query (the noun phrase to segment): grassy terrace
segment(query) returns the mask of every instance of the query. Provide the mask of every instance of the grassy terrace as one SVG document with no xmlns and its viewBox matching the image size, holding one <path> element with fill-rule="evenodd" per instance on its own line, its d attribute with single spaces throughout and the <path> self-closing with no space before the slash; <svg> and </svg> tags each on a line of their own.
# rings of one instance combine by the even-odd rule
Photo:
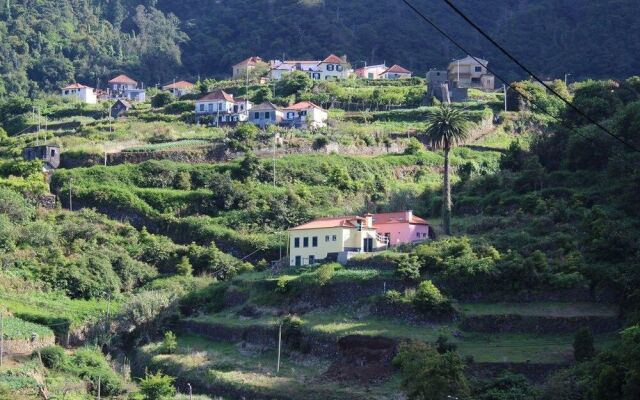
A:
<svg viewBox="0 0 640 400">
<path fill-rule="evenodd" d="M 569 317 L 593 316 L 604 317 L 616 317 L 618 313 L 617 307 L 606 304 L 594 303 L 586 303 L 542 302 L 540 303 L 503 303 L 481 304 L 464 304 L 460 305 L 460 309 L 467 315 L 503 315 L 510 314 L 528 316 Z"/>
<path fill-rule="evenodd" d="M 478 362 L 511 362 L 560 363 L 567 362 L 572 354 L 573 334 L 513 334 L 502 333 L 498 334 L 464 333 L 462 338 L 453 338 L 452 334 L 458 330 L 457 324 L 415 325 L 396 320 L 373 317 L 359 318 L 346 310 L 333 310 L 329 311 L 318 311 L 303 315 L 303 329 L 309 333 L 340 337 L 352 334 L 389 337 L 399 339 L 410 339 L 434 342 L 441 333 L 449 337 L 456 343 L 462 355 L 471 356 Z M 275 328 L 280 320 L 274 316 L 265 316 L 249 319 L 240 319 L 231 310 L 220 313 L 193 318 L 193 321 L 215 324 L 231 327 L 244 328 L 255 326 Z M 603 347 L 615 341 L 615 334 L 596 335 L 596 345 Z"/>
<path fill-rule="evenodd" d="M 40 338 L 53 336 L 53 331 L 47 327 L 29 322 L 25 321 L 21 319 L 9 316 L 4 318 L 4 332 L 5 338 L 9 340 L 30 339 L 33 333 L 37 334 Z"/>
<path fill-rule="evenodd" d="M 178 337 L 179 349 L 174 355 L 159 355 L 157 344 L 148 345 L 141 349 L 144 354 L 151 357 L 151 365 L 189 380 L 201 388 L 220 386 L 241 390 L 245 390 L 267 396 L 288 397 L 311 399 L 355 399 L 386 398 L 390 395 L 398 392 L 398 382 L 393 379 L 380 387 L 376 387 L 376 395 L 372 398 L 367 389 L 352 383 L 344 384 L 330 381 L 323 376 L 329 365 L 328 361 L 306 356 L 302 358 L 283 356 L 280 373 L 276 375 L 276 349 L 242 347 L 228 343 L 209 341 L 193 335 L 182 335 Z"/>
</svg>

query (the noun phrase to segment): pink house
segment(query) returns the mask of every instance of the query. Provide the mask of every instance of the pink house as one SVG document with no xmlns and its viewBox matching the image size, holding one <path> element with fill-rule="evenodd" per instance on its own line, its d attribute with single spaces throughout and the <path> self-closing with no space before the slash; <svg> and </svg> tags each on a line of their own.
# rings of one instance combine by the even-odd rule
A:
<svg viewBox="0 0 640 400">
<path fill-rule="evenodd" d="M 373 223 L 379 235 L 388 237 L 390 246 L 394 246 L 405 243 L 411 243 L 424 241 L 430 238 L 430 227 L 427 221 L 417 216 L 413 215 L 413 213 L 410 209 L 409 211 L 388 213 L 373 214 Z"/>
</svg>

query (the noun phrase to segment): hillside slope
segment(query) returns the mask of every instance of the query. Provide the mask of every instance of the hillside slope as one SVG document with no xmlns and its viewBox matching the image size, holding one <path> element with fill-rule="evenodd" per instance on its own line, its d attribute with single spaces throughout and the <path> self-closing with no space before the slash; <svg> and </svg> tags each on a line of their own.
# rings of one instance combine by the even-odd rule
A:
<svg viewBox="0 0 640 400">
<path fill-rule="evenodd" d="M 229 74 L 231 65 L 250 55 L 259 55 L 265 58 L 319 58 L 331 53 L 347 54 L 354 64 L 386 62 L 402 64 L 420 75 L 431 68 L 444 66 L 450 59 L 463 55 L 453 45 L 415 16 L 400 0 L 363 1 L 313 0 L 241 0 L 230 2 L 175 1 L 105 0 L 43 0 L 36 3 L 25 0 L 3 0 L 0 9 L 0 96 L 15 93 L 32 95 L 37 88 L 51 90 L 74 79 L 92 85 L 102 83 L 116 72 L 128 72 L 148 86 L 166 82 L 178 76 L 195 79 L 199 76 L 225 77 Z M 571 72 L 574 79 L 586 77 L 620 77 L 632 75 L 640 53 L 640 43 L 629 39 L 629 33 L 639 30 L 638 9 L 634 0 L 576 2 L 568 0 L 486 0 L 479 7 L 472 0 L 461 0 L 456 3 L 476 21 L 534 70 L 544 76 L 559 77 Z M 488 59 L 502 73 L 511 78 L 523 77 L 522 73 L 460 19 L 442 2 L 415 0 L 415 4 L 476 54 Z"/>
</svg>

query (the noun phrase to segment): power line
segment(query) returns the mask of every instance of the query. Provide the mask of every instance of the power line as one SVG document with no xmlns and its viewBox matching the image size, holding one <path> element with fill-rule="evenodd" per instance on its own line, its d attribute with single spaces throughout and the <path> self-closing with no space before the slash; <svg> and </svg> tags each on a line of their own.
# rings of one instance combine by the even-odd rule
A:
<svg viewBox="0 0 640 400">
<path fill-rule="evenodd" d="M 607 134 L 628 147 L 637 152 L 640 152 L 640 148 L 637 147 L 616 135 L 597 121 L 592 118 L 558 93 L 522 63 L 512 55 L 481 28 L 476 24 L 465 14 L 449 0 L 444 0 L 446 4 L 450 6 L 454 11 L 495 46 L 504 54 L 532 77 L 546 88 L 550 92 L 557 97 L 572 109 Z"/>
<path fill-rule="evenodd" d="M 513 84 L 509 82 L 486 64 L 476 57 L 461 44 L 443 30 L 407 0 L 401 0 L 422 19 L 451 42 L 457 47 L 501 81 L 522 98 L 529 102 L 535 107 L 535 102 L 523 92 L 522 92 Z M 592 142 L 592 139 L 586 136 L 559 118 L 542 108 L 539 108 L 540 111 L 558 122 L 566 128 L 583 138 Z"/>
</svg>

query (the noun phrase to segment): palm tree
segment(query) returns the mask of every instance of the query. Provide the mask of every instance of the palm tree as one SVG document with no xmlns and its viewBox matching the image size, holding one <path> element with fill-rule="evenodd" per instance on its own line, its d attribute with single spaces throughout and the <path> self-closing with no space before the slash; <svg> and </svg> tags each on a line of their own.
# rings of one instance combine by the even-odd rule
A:
<svg viewBox="0 0 640 400">
<path fill-rule="evenodd" d="M 427 118 L 428 126 L 425 133 L 427 141 L 433 148 L 442 149 L 444 153 L 443 224 L 445 234 L 451 235 L 451 211 L 452 207 L 450 178 L 449 173 L 449 152 L 451 147 L 462 142 L 468 138 L 469 134 L 469 122 L 467 114 L 461 110 L 452 108 L 449 104 L 443 104 Z"/>
</svg>

